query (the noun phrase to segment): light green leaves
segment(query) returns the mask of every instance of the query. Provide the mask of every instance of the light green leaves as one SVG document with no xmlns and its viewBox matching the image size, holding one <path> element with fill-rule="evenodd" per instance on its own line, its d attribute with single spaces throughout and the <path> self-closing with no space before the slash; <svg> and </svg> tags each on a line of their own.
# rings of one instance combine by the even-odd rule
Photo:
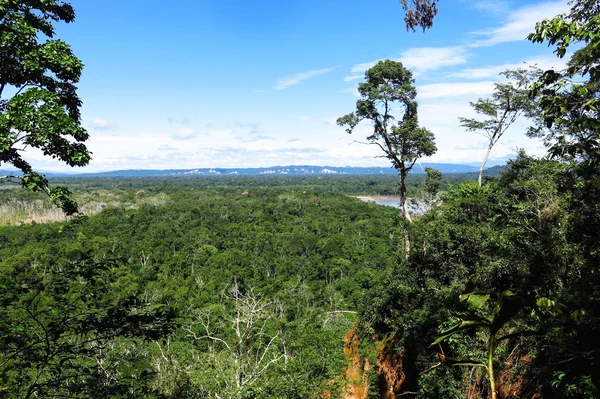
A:
<svg viewBox="0 0 600 399">
<path fill-rule="evenodd" d="M 472 293 L 468 294 L 464 294 L 459 296 L 460 300 L 466 302 L 467 305 L 474 309 L 479 309 L 483 307 L 490 297 L 490 294 L 477 294 Z"/>
<path fill-rule="evenodd" d="M 433 347 L 444 341 L 456 333 L 467 329 L 488 327 L 491 326 L 491 322 L 485 318 L 473 315 L 465 317 L 460 323 L 448 330 L 444 331 L 439 335 L 435 339 L 429 347 Z"/>
</svg>

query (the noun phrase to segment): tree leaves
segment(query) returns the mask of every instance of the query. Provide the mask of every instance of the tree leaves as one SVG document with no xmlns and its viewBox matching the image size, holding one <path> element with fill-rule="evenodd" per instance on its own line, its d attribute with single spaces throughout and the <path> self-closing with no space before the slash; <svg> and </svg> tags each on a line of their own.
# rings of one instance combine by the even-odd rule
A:
<svg viewBox="0 0 600 399">
<path fill-rule="evenodd" d="M 414 32 L 416 27 L 421 27 L 425 31 L 433 26 L 433 20 L 438 12 L 437 4 L 439 0 L 399 0 L 406 13 L 404 20 L 405 21 L 407 30 L 411 30 Z"/>
<path fill-rule="evenodd" d="M 598 110 L 600 106 L 599 90 L 600 76 L 599 70 L 600 48 L 600 19 L 597 2 L 586 0 L 574 1 L 570 15 L 561 14 L 552 19 L 539 22 L 536 26 L 535 32 L 528 35 L 528 40 L 537 43 L 547 42 L 551 46 L 555 46 L 555 54 L 560 58 L 565 57 L 569 48 L 576 46 L 567 64 L 567 68 L 562 71 L 548 70 L 538 80 L 531 90 L 531 96 L 539 95 L 543 116 L 547 126 L 559 130 L 561 134 L 555 134 L 546 138 L 552 156 L 574 161 L 580 160 L 598 162 L 600 126 L 598 122 Z"/>
<path fill-rule="evenodd" d="M 89 138 L 88 133 L 80 126 L 80 111 L 81 101 L 77 94 L 75 85 L 79 80 L 84 65 L 72 52 L 70 46 L 61 40 L 51 39 L 54 35 L 53 21 L 72 22 L 75 15 L 72 7 L 67 3 L 57 0 L 23 2 L 8 0 L 3 2 L 0 12 L 0 115 L 0 163 L 11 164 L 25 174 L 21 185 L 31 190 L 44 192 L 69 215 L 77 212 L 76 204 L 69 196 L 68 189 L 55 190 L 52 195 L 46 179 L 33 172 L 30 165 L 22 158 L 21 153 L 28 147 L 40 149 L 44 155 L 60 160 L 70 166 L 86 166 L 92 156 L 83 143 Z M 12 88 L 15 94 L 8 99 L 2 99 L 5 88 Z M 50 40 L 43 40 L 42 35 L 48 36 Z"/>
</svg>

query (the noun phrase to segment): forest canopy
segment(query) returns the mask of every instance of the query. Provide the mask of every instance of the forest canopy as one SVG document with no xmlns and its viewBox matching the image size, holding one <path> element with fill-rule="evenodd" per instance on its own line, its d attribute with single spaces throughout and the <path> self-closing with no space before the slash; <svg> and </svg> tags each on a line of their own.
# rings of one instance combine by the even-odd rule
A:
<svg viewBox="0 0 600 399">
<path fill-rule="evenodd" d="M 421 156 L 435 153 L 434 134 L 419 126 L 413 73 L 402 63 L 388 60 L 373 64 L 365 73 L 355 111 L 337 120 L 352 133 L 362 119 L 372 124 L 368 141 L 376 144 L 400 173 L 401 182 L 387 176 L 174 178 L 60 178 L 61 189 L 49 189 L 49 182 L 23 159 L 21 145 L 35 146 L 70 165 L 83 166 L 90 160 L 76 87 L 83 66 L 66 43 L 54 38 L 54 23 L 74 21 L 73 7 L 60 1 L 0 1 L 0 95 L 11 94 L 0 100 L 0 160 L 24 172 L 15 178 L 32 191 L 0 188 L 0 398 L 358 398 L 414 397 L 419 398 L 600 398 L 600 131 L 599 112 L 600 8 L 595 0 L 572 0 L 570 12 L 531 26 L 530 42 L 548 44 L 556 56 L 567 61 L 564 69 L 505 71 L 508 82 L 497 84 L 491 97 L 471 103 L 481 118 L 461 118 L 465 130 L 483 132 L 489 140 L 480 173 L 449 176 L 429 167 L 421 177 L 408 173 Z M 520 127 L 521 134 L 539 139 L 549 152 L 540 158 L 521 151 L 503 167 L 485 175 L 484 164 L 507 124 Z M 430 28 L 437 11 L 437 0 L 402 1 L 408 28 Z M 31 218 L 31 211 L 51 212 L 38 195 L 50 195 L 68 215 L 81 210 L 80 217 Z M 353 197 L 364 195 L 401 195 L 404 212 Z M 395 100 L 402 111 L 395 119 L 390 116 L 388 105 Z M 408 203 L 419 208 L 419 213 L 407 214 Z M 514 123 L 519 116 L 527 116 L 525 126 Z"/>
</svg>

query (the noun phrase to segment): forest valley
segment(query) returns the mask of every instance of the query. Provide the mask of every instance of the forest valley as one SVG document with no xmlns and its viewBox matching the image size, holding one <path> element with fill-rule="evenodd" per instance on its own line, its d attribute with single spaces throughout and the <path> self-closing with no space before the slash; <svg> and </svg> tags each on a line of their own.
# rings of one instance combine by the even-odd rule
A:
<svg viewBox="0 0 600 399">
<path fill-rule="evenodd" d="M 258 398 L 494 398 L 600 398 L 600 93 L 600 4 L 594 0 L 573 0 L 570 14 L 539 22 L 527 39 L 535 43 L 548 43 L 558 57 L 568 59 L 565 70 L 506 70 L 506 82 L 497 84 L 493 96 L 471 104 L 480 118 L 459 120 L 466 130 L 482 134 L 490 142 L 479 174 L 444 176 L 430 168 L 424 176 L 412 173 L 418 159 L 436 152 L 434 133 L 419 125 L 413 74 L 399 62 L 384 60 L 367 70 L 355 111 L 337 120 L 350 134 L 362 120 L 374 128 L 366 143 L 378 146 L 398 173 L 398 177 L 259 178 L 47 179 L 23 159 L 20 147 L 24 143 L 73 166 L 86 166 L 91 156 L 84 144 L 89 134 L 81 127 L 76 87 L 83 65 L 60 40 L 37 41 L 40 35 L 54 36 L 52 21 L 73 22 L 73 7 L 59 0 L 23 1 L 1 0 L 0 5 L 0 164 L 18 168 L 21 173 L 0 178 L 0 398 Z M 538 159 L 522 151 L 498 173 L 485 175 L 484 165 L 495 144 L 518 117 L 531 123 L 523 133 L 541 140 L 547 146 L 548 155 Z M 402 0 L 409 28 L 430 27 L 437 11 L 436 0 Z M 398 194 L 402 210 L 353 199 L 352 195 Z M 21 89 L 2 98 L 5 86 Z M 410 203 L 423 211 L 418 216 L 409 212 Z M 15 189 L 13 181 L 30 190 Z"/>
</svg>

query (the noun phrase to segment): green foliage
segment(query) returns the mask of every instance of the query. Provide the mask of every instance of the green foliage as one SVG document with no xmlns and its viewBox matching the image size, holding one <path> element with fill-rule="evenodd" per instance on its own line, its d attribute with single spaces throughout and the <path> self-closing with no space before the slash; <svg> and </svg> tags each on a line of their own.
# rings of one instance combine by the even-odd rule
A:
<svg viewBox="0 0 600 399">
<path fill-rule="evenodd" d="M 530 330 L 515 332 L 499 337 L 498 333 L 503 330 L 520 313 L 529 308 L 533 308 L 536 302 L 531 294 L 522 295 L 516 294 L 509 290 L 500 293 L 488 294 L 467 293 L 460 296 L 461 301 L 465 302 L 469 310 L 466 314 L 459 316 L 459 324 L 447 330 L 441 332 L 430 346 L 435 347 L 449 341 L 451 337 L 465 330 L 474 329 L 484 333 L 486 338 L 485 348 L 481 352 L 485 354 L 486 359 L 446 357 L 443 352 L 438 354 L 440 361 L 434 368 L 440 365 L 447 366 L 482 367 L 486 370 L 490 386 L 489 390 L 491 399 L 496 398 L 496 372 L 494 368 L 495 354 L 499 343 L 505 339 L 534 335 L 542 335 L 540 331 Z M 494 304 L 485 309 L 492 296 Z M 432 367 L 425 372 L 432 371 Z"/>
<path fill-rule="evenodd" d="M 443 358 L 446 365 L 481 364 L 498 375 L 499 367 L 513 351 L 526 350 L 533 360 L 527 367 L 527 378 L 535 378 L 550 392 L 566 396 L 568 392 L 596 392 L 597 345 L 591 338 L 598 330 L 596 273 L 591 271 L 598 263 L 596 244 L 573 229 L 594 214 L 581 211 L 589 206 L 575 199 L 582 195 L 591 200 L 594 190 L 578 191 L 566 190 L 571 174 L 568 165 L 556 161 L 538 160 L 521 153 L 499 177 L 482 186 L 474 182 L 460 184 L 441 196 L 441 203 L 413 223 L 411 257 L 368 294 L 369 301 L 363 305 L 361 317 L 369 332 L 393 337 L 406 352 L 405 366 L 414 372 L 429 369 Z M 460 367 L 449 373 L 438 368 L 432 374 L 443 376 L 445 382 L 425 375 L 413 377 L 413 385 L 409 390 L 418 391 L 422 397 L 465 397 L 464 389 L 456 391 L 457 381 L 467 381 L 467 368 Z M 553 383 L 552 373 L 561 370 L 562 379 Z M 586 227 L 591 234 L 596 234 L 596 224 Z M 424 337 L 439 337 L 426 343 Z M 436 347 L 427 349 L 433 340 Z M 463 301 L 455 301 L 461 294 Z"/>
<path fill-rule="evenodd" d="M 16 387 L 18 374 L 32 375 L 29 385 L 39 369 L 45 381 L 69 381 L 68 387 L 80 387 L 70 395 L 85 397 L 95 388 L 105 397 L 189 398 L 220 394 L 224 397 L 276 397 L 303 398 L 318 397 L 326 389 L 334 391 L 336 387 L 330 384 L 343 370 L 343 337 L 356 321 L 354 313 L 366 290 L 375 285 L 387 267 L 397 261 L 395 238 L 398 211 L 326 191 L 321 188 L 252 188 L 246 197 L 239 188 L 198 189 L 168 188 L 168 203 L 142 202 L 135 189 L 113 192 L 124 200 L 133 200 L 136 206 L 108 207 L 99 214 L 59 224 L 36 224 L 0 228 L 0 271 L 6 288 L 3 306 L 11 317 L 2 317 L 3 337 L 21 337 L 21 329 L 29 332 L 20 345 L 44 338 L 44 329 L 21 308 L 35 308 L 34 315 L 52 335 L 53 366 L 43 367 L 45 345 L 36 346 L 35 357 L 22 357 L 0 370 L 0 385 L 9 396 L 24 390 Z M 44 301 L 30 305 L 33 278 L 48 282 L 40 287 Z M 66 393 L 67 386 L 56 383 L 49 392 L 36 387 L 39 398 Z M 148 186 L 144 195 L 156 196 L 160 190 Z M 8 342 L 0 352 L 4 358 L 12 353 Z M 126 386 L 136 390 L 134 395 L 118 389 Z M 170 331 L 159 320 L 169 320 Z M 71 372 L 76 369 L 84 371 L 75 377 Z"/>
<path fill-rule="evenodd" d="M 578 47 L 573 52 L 564 71 L 546 70 L 531 90 L 531 95 L 539 95 L 544 119 L 548 127 L 554 127 L 555 132 L 547 138 L 550 152 L 554 156 L 573 160 L 582 159 L 586 161 L 598 162 L 600 123 L 598 117 L 600 102 L 598 95 L 600 88 L 600 75 L 598 71 L 598 61 L 600 57 L 600 16 L 597 2 L 588 0 L 573 1 L 570 15 L 560 15 L 552 19 L 539 22 L 536 26 L 535 32 L 529 35 L 528 39 L 533 42 L 548 42 L 549 46 L 556 46 L 554 52 L 559 58 L 563 58 L 571 46 Z"/>
<path fill-rule="evenodd" d="M 135 380 L 145 376 L 149 369 L 143 358 L 133 359 L 125 366 L 119 363 L 105 364 L 100 361 L 120 337 L 130 337 L 135 340 L 157 339 L 170 331 L 174 317 L 173 310 L 161 304 L 145 303 L 138 298 L 122 296 L 107 297 L 115 271 L 122 267 L 120 263 L 106 260 L 97 264 L 83 254 L 71 261 L 51 263 L 46 265 L 32 264 L 25 257 L 13 259 L 9 264 L 3 262 L 0 286 L 0 305 L 1 311 L 0 334 L 0 396 L 14 398 L 51 397 L 61 396 L 78 397 L 127 395 L 133 389 L 137 395 L 143 394 L 144 388 Z"/>
<path fill-rule="evenodd" d="M 32 167 L 22 156 L 21 152 L 26 148 L 38 148 L 43 154 L 60 160 L 71 166 L 87 166 L 91 155 L 83 143 L 88 139 L 88 133 L 81 127 L 80 112 L 81 101 L 77 95 L 75 85 L 79 80 L 83 66 L 82 62 L 73 54 L 68 44 L 54 38 L 55 31 L 53 21 L 73 22 L 75 15 L 71 5 L 58 0 L 24 2 L 5 0 L 0 5 L 0 103 L 0 164 L 10 164 L 22 172 L 21 183 L 24 188 L 47 193 L 55 204 L 61 207 L 68 216 L 78 211 L 76 205 L 66 189 L 50 190 L 46 179 L 33 171 Z M 4 176 L 0 181 L 6 181 L 19 176 Z M 12 94 L 8 99 L 6 93 Z"/>
<path fill-rule="evenodd" d="M 429 195 L 430 197 L 435 198 L 437 195 L 441 187 L 442 174 L 440 171 L 433 168 L 428 167 L 424 169 L 426 172 L 426 177 L 424 181 L 423 187 L 423 191 Z"/>
<path fill-rule="evenodd" d="M 588 0 L 578 0 L 571 3 L 571 12 L 567 15 L 560 15 L 552 19 L 539 22 L 534 32 L 527 38 L 534 42 L 548 42 L 558 57 L 563 58 L 573 47 L 566 69 L 561 71 L 549 70 L 545 72 L 532 89 L 531 95 L 540 95 L 543 120 L 551 129 L 551 134 L 544 137 L 551 156 L 566 163 L 564 169 L 560 175 L 561 195 L 567 199 L 563 210 L 570 215 L 564 231 L 565 236 L 576 246 L 580 255 L 577 269 L 568 278 L 569 286 L 578 287 L 571 292 L 564 292 L 556 302 L 560 304 L 553 314 L 555 326 L 551 341 L 546 350 L 555 369 L 560 369 L 559 378 L 554 381 L 554 386 L 572 397 L 576 393 L 598 396 L 600 389 L 600 373 L 596 372 L 600 363 L 600 348 L 596 339 L 592 338 L 600 333 L 600 314 L 598 308 L 600 296 L 597 268 L 600 263 L 600 206 L 600 165 L 599 148 L 600 126 L 598 115 L 600 79 L 598 67 L 600 36 L 600 8 L 597 2 Z"/>
</svg>

